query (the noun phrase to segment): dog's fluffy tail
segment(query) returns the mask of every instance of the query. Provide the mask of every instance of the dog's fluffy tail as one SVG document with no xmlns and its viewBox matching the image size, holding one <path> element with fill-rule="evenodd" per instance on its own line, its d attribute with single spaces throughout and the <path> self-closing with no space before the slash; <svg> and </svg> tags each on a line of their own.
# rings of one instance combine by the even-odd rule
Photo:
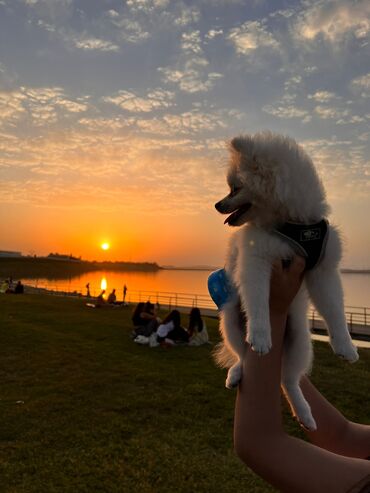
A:
<svg viewBox="0 0 370 493">
<path fill-rule="evenodd" d="M 223 342 L 219 342 L 215 347 L 213 351 L 212 355 L 217 365 L 222 368 L 229 368 L 234 365 L 237 361 L 237 355 L 230 350 Z"/>
</svg>

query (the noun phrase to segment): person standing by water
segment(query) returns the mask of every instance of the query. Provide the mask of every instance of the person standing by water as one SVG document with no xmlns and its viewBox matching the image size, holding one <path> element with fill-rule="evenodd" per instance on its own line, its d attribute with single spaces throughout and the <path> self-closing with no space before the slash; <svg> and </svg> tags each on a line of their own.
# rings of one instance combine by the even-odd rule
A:
<svg viewBox="0 0 370 493">
<path fill-rule="evenodd" d="M 126 296 L 128 288 L 127 288 L 126 284 L 124 284 L 123 289 L 123 304 L 125 304 Z"/>
<path fill-rule="evenodd" d="M 86 297 L 90 297 L 89 298 L 91 297 L 90 290 L 90 283 L 87 283 L 86 286 L 87 293 L 86 291 Z"/>
</svg>

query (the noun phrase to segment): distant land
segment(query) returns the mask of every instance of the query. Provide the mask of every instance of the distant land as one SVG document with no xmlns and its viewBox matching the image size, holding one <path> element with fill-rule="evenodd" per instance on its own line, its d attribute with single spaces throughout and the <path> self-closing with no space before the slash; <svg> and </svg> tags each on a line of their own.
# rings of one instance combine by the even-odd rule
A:
<svg viewBox="0 0 370 493">
<path fill-rule="evenodd" d="M 178 266 L 168 265 L 164 265 L 160 268 L 167 270 L 179 270 L 202 271 L 214 271 L 219 269 L 222 267 L 218 266 L 199 265 L 191 266 Z M 356 269 L 345 268 L 341 269 L 342 274 L 343 273 L 358 274 L 370 274 L 370 269 Z"/>
<path fill-rule="evenodd" d="M 157 272 L 162 270 L 203 271 L 212 271 L 222 268 L 219 266 L 201 265 L 185 266 L 163 265 L 161 266 L 155 262 L 133 262 L 119 261 L 115 262 L 107 261 L 87 261 L 76 257 L 56 254 L 51 254 L 47 257 L 27 257 L 23 256 L 5 257 L 0 256 L 0 278 L 5 278 L 12 277 L 16 279 L 39 278 L 56 279 L 66 279 L 84 274 L 88 272 L 106 270 L 104 271 L 141 272 Z M 370 269 L 358 269 L 344 268 L 340 270 L 344 274 L 370 274 Z"/>
<path fill-rule="evenodd" d="M 57 279 L 66 279 L 83 274 L 87 272 L 102 270 L 111 271 L 134 271 L 155 272 L 162 269 L 156 262 L 112 262 L 106 261 L 102 262 L 96 261 L 87 261 L 74 258 L 26 257 L 21 257 L 0 257 L 0 277 L 5 278 L 12 277 L 15 279 L 38 278 Z"/>
<path fill-rule="evenodd" d="M 219 267 L 205 265 L 185 266 L 164 265 L 160 268 L 167 270 L 181 270 L 202 271 L 213 271 L 221 268 Z"/>
</svg>

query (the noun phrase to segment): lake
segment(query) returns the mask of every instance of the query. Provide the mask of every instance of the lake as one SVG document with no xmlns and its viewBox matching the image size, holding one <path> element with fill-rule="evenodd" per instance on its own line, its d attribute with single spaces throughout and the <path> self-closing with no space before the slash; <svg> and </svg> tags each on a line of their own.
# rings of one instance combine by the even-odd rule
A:
<svg viewBox="0 0 370 493">
<path fill-rule="evenodd" d="M 39 286 L 60 291 L 75 291 L 86 294 L 86 284 L 90 283 L 90 295 L 97 296 L 103 288 L 109 293 L 114 287 L 117 292 L 117 299 L 122 300 L 122 292 L 124 284 L 128 286 L 127 301 L 132 294 L 140 291 L 182 293 L 196 294 L 207 297 L 207 279 L 210 273 L 209 271 L 184 270 L 160 270 L 156 272 L 131 272 L 95 271 L 65 280 L 31 279 L 23 280 L 26 284 Z M 370 274 L 362 274 L 342 273 L 342 279 L 346 306 L 363 306 L 370 307 Z M 143 299 L 147 295 L 143 293 Z"/>
</svg>

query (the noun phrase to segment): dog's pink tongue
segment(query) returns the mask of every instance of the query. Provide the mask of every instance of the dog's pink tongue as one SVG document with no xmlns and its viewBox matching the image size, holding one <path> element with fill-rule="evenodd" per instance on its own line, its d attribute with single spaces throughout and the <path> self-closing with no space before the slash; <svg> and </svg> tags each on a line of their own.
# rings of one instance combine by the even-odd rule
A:
<svg viewBox="0 0 370 493">
<path fill-rule="evenodd" d="M 252 204 L 248 203 L 249 204 L 246 204 L 235 211 L 225 219 L 224 224 L 228 224 L 231 226 L 235 225 L 234 224 L 240 216 L 249 210 Z"/>
</svg>

